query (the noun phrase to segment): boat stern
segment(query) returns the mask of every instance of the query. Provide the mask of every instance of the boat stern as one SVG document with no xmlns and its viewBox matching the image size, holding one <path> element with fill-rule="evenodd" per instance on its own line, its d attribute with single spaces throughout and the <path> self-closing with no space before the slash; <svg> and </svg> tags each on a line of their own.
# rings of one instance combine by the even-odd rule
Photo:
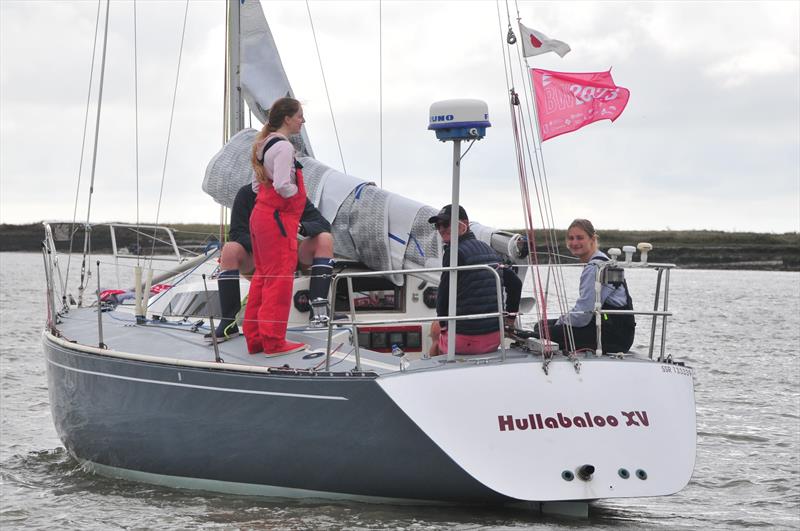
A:
<svg viewBox="0 0 800 531">
<path fill-rule="evenodd" d="M 668 495 L 681 490 L 691 478 L 695 459 L 696 429 L 692 369 L 682 366 L 649 361 L 594 358 L 583 361 L 578 372 L 568 360 L 553 361 L 545 374 L 541 361 L 506 362 L 493 365 L 475 365 L 380 378 L 381 386 L 427 435 L 470 475 L 496 492 L 514 499 L 532 501 L 581 500 Z"/>
</svg>

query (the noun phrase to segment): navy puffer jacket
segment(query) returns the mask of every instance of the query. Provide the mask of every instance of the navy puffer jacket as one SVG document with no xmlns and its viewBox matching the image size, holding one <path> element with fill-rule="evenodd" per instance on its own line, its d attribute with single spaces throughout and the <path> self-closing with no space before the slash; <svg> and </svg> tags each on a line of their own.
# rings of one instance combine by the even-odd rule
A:
<svg viewBox="0 0 800 531">
<path fill-rule="evenodd" d="M 458 271 L 458 280 L 456 315 L 464 315 L 497 312 L 496 277 L 488 270 Z M 458 265 L 499 264 L 502 258 L 487 244 L 477 239 L 470 230 L 459 238 L 458 247 Z M 498 331 L 499 325 L 497 316 L 492 318 L 474 319 L 457 321 L 456 333 L 466 335 L 478 335 Z M 449 285 L 449 272 L 442 272 L 437 295 L 437 315 L 442 316 L 448 315 Z M 443 252 L 443 267 L 448 267 L 450 261 L 449 246 L 445 245 Z M 440 322 L 443 328 L 447 326 L 447 321 Z M 501 294 L 502 292 L 502 275 L 501 277 Z"/>
</svg>

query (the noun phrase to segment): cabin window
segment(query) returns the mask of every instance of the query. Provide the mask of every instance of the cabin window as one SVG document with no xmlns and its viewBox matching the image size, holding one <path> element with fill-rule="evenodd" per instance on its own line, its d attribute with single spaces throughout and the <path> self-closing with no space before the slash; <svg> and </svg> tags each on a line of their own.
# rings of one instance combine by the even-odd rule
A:
<svg viewBox="0 0 800 531">
<path fill-rule="evenodd" d="M 354 304 L 356 313 L 389 312 L 404 312 L 404 287 L 395 286 L 390 280 L 382 277 L 357 277 L 352 279 L 354 294 Z M 347 281 L 343 278 L 338 284 L 336 296 L 335 307 L 335 312 L 350 312 L 349 306 Z"/>
<path fill-rule="evenodd" d="M 422 327 L 419 325 L 393 325 L 391 326 L 360 326 L 357 328 L 358 332 L 358 342 L 360 347 L 369 349 L 380 352 L 392 352 L 393 347 L 398 347 L 407 352 L 422 352 Z"/>
<path fill-rule="evenodd" d="M 211 315 L 218 320 L 221 315 L 219 304 L 219 298 L 216 292 L 209 292 L 208 294 L 195 292 L 189 292 L 185 293 L 179 293 L 174 296 L 164 311 L 162 315 L 176 317 L 196 317 L 205 318 L 209 317 L 209 307 Z M 211 305 L 207 307 L 207 298 Z"/>
</svg>

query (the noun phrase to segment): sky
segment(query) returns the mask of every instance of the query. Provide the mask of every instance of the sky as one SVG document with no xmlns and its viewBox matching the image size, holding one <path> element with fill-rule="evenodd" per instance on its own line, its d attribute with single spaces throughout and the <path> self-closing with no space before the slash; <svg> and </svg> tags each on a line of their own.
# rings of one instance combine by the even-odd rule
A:
<svg viewBox="0 0 800 531">
<path fill-rule="evenodd" d="M 516 31 L 517 7 L 523 24 L 569 44 L 573 50 L 562 59 L 552 53 L 528 59 L 530 67 L 569 72 L 607 71 L 611 67 L 615 82 L 631 91 L 630 103 L 617 122 L 602 121 L 545 142 L 541 146 L 555 227 L 565 227 L 574 218 L 590 218 L 599 229 L 795 232 L 800 230 L 800 2 L 617 2 L 373 1 L 262 1 L 293 90 L 303 104 L 307 130 L 318 160 L 351 174 L 438 208 L 451 198 L 452 145 L 438 142 L 427 126 L 429 104 L 450 98 L 475 98 L 487 102 L 492 126 L 462 160 L 459 199 L 474 220 L 499 228 L 524 227 L 523 208 L 511 131 L 503 53 L 509 11 Z M 180 73 L 176 76 L 185 2 L 139 0 L 134 34 L 133 1 L 112 1 L 94 192 L 89 202 L 100 51 L 95 56 L 95 80 L 87 113 L 97 2 L 2 0 L 0 4 L 0 223 L 27 223 L 41 220 L 118 221 L 217 223 L 221 209 L 200 189 L 206 165 L 222 144 L 225 4 L 211 0 L 189 2 Z M 522 67 L 514 50 L 511 63 L 519 93 Z M 138 72 L 138 107 L 134 89 L 134 70 Z M 170 128 L 173 93 L 177 96 Z M 311 20 L 320 52 L 317 57 Z M 135 127 L 138 120 L 138 161 Z"/>
</svg>

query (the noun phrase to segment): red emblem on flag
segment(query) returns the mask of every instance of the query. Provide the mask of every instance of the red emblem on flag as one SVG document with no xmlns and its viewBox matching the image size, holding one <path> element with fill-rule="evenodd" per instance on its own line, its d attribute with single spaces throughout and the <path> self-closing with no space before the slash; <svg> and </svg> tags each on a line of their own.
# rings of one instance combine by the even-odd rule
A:
<svg viewBox="0 0 800 531">
<path fill-rule="evenodd" d="M 536 38 L 536 36 L 531 33 L 530 36 L 530 41 L 532 45 L 536 48 L 540 48 L 542 44 L 542 42 Z"/>
</svg>

